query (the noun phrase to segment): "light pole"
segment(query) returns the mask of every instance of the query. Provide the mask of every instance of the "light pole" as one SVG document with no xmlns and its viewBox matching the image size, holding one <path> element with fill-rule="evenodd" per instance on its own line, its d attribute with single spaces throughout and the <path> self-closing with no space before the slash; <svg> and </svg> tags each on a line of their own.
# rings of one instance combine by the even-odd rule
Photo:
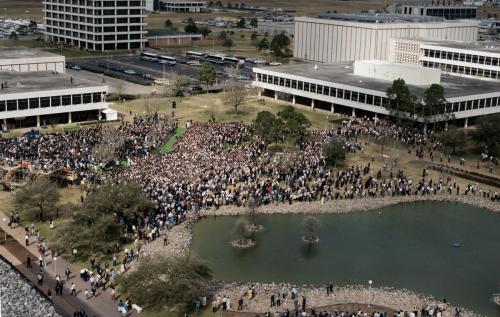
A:
<svg viewBox="0 0 500 317">
<path fill-rule="evenodd" d="M 7 234 L 5 229 L 4 231 L 4 241 L 8 240 L 7 239 Z M 5 218 L 5 217 L 1 220 L 5 222 L 8 220 Z"/>
<path fill-rule="evenodd" d="M 54 272 L 57 277 L 57 257 L 53 257 L 54 267 Z"/>
<path fill-rule="evenodd" d="M 372 298 L 371 288 L 373 281 L 371 280 L 368 281 L 369 287 L 369 300 L 368 307 L 370 307 L 372 299 L 371 296 Z"/>
</svg>

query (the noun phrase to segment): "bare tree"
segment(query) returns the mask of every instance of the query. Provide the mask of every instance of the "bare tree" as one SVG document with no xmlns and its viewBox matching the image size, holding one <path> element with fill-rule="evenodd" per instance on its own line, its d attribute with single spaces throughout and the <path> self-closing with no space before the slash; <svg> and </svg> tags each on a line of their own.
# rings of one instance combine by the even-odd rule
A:
<svg viewBox="0 0 500 317">
<path fill-rule="evenodd" d="M 172 71 L 168 74 L 167 79 L 168 79 L 164 86 L 163 85 L 161 93 L 166 97 L 175 97 L 179 96 L 182 87 L 189 83 L 189 79 L 185 76 L 181 76 L 177 74 L 178 73 Z"/>
<path fill-rule="evenodd" d="M 152 102 L 151 99 L 151 95 L 146 95 L 142 97 L 143 105 L 147 114 L 151 114 L 158 113 L 158 112 L 160 109 L 160 107 L 158 103 L 156 102 Z"/>
<path fill-rule="evenodd" d="M 111 129 L 104 129 L 101 135 L 101 141 L 97 144 L 96 144 L 92 150 L 92 155 L 95 160 L 100 163 L 106 163 L 119 158 L 119 151 L 125 141 L 124 135 L 115 131 Z"/>
<path fill-rule="evenodd" d="M 248 90 L 243 83 L 232 79 L 226 81 L 224 88 L 224 103 L 232 108 L 237 113 L 240 107 L 244 102 L 248 94 Z"/>
</svg>

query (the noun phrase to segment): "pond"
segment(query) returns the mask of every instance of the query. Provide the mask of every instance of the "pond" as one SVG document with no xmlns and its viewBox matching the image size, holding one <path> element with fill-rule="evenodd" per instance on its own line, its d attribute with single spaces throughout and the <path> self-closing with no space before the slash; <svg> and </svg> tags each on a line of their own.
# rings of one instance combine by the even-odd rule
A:
<svg viewBox="0 0 500 317">
<path fill-rule="evenodd" d="M 500 311 L 490 300 L 493 293 L 500 293 L 500 215 L 484 209 L 464 204 L 437 202 L 422 202 L 389 206 L 378 210 L 345 214 L 326 214 L 316 215 L 320 225 L 317 231 L 321 242 L 310 248 L 302 242 L 302 223 L 305 215 L 261 215 L 256 220 L 266 228 L 255 235 L 257 246 L 251 249 L 235 249 L 229 244 L 234 238 L 233 229 L 238 218 L 229 216 L 203 219 L 194 226 L 192 253 L 209 262 L 215 278 L 227 281 L 280 282 L 321 285 L 332 281 L 335 285 L 366 284 L 368 280 L 373 280 L 373 285 L 410 289 L 417 292 L 442 298 L 486 316 L 500 316 Z M 461 247 L 453 247 L 453 242 L 459 242 Z"/>
</svg>

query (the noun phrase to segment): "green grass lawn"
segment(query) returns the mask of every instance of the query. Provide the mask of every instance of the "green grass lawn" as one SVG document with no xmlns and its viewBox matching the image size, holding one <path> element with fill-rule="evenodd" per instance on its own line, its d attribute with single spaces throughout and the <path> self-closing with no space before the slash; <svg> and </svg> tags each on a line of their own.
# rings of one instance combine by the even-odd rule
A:
<svg viewBox="0 0 500 317">
<path fill-rule="evenodd" d="M 164 153 L 168 153 L 172 151 L 177 139 L 181 137 L 185 130 L 185 128 L 178 127 L 175 132 L 174 135 L 171 136 L 163 146 L 161 149 L 161 152 Z"/>
</svg>

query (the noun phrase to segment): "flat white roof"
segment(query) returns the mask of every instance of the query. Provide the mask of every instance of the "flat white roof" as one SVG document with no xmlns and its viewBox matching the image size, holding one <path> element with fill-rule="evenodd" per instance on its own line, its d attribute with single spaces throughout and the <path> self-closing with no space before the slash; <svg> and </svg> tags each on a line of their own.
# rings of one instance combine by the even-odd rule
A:
<svg viewBox="0 0 500 317">
<path fill-rule="evenodd" d="M 21 47 L 14 47 L 12 48 L 0 48 L 0 60 L 7 59 L 20 59 L 33 58 L 54 57 L 58 57 L 65 58 L 59 55 L 44 51 L 36 49 L 27 48 Z"/>
</svg>

